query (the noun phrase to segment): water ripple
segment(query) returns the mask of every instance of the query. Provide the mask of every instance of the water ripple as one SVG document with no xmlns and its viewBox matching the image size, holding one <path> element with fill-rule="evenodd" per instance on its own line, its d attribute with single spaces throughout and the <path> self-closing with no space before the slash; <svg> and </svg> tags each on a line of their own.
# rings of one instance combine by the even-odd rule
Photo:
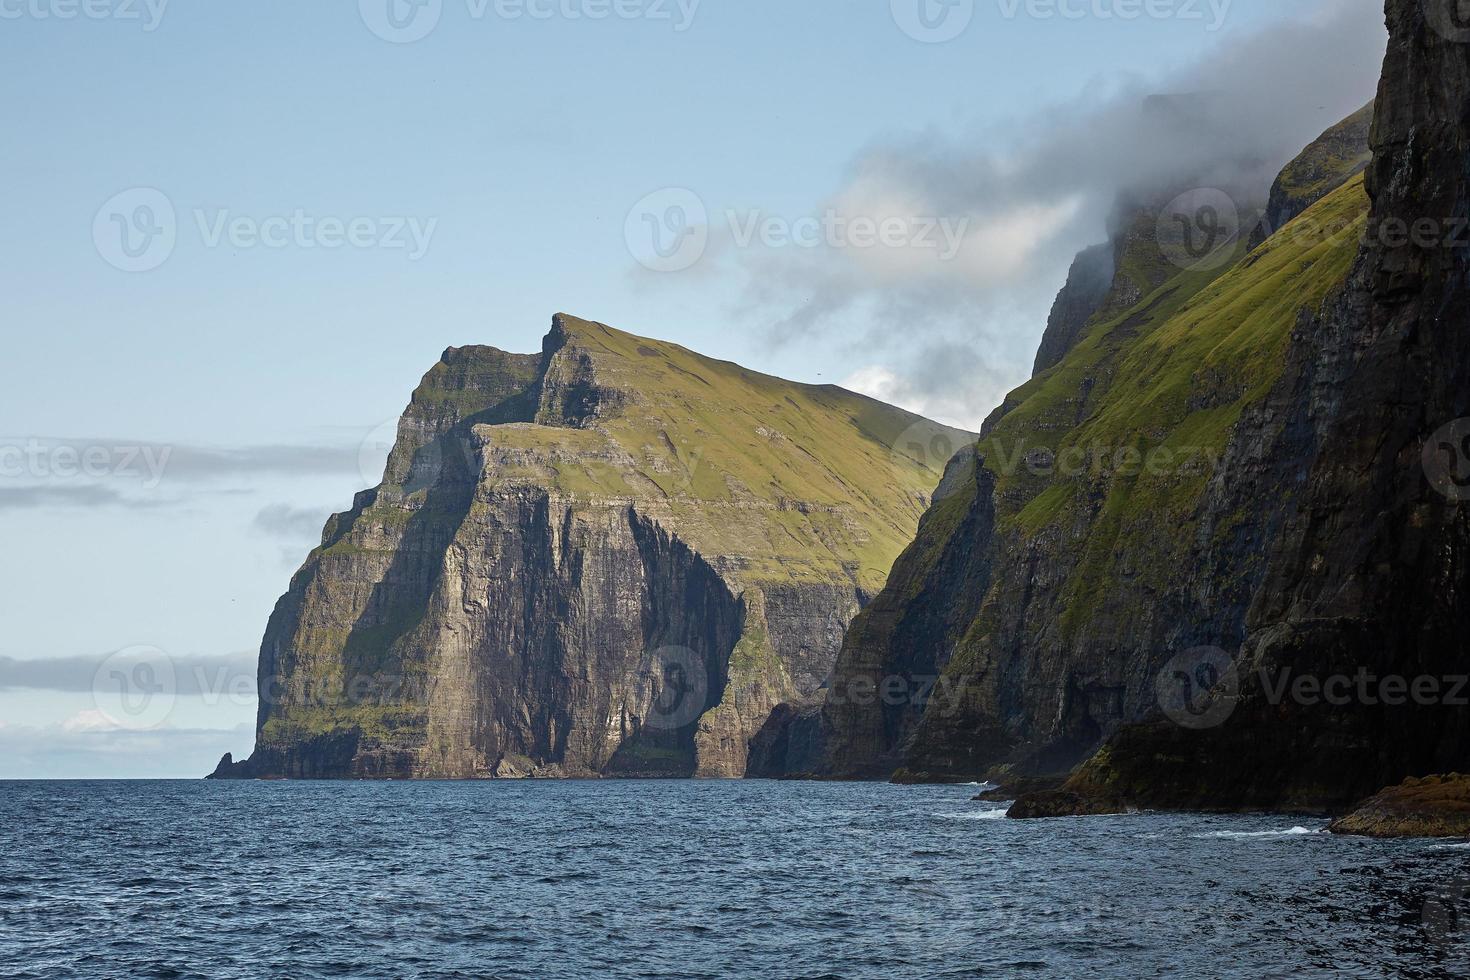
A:
<svg viewBox="0 0 1470 980">
<path fill-rule="evenodd" d="M 1470 976 L 1470 850 L 1437 842 L 1379 842 L 1333 837 L 1317 823 L 1263 816 L 1140 815 L 1039 822 L 1008 821 L 996 806 L 970 801 L 973 787 L 766 783 L 622 783 L 350 784 L 160 782 L 156 783 L 0 783 L 0 975 L 24 977 L 464 977 L 553 978 L 902 977 L 1397 976 L 1427 978 Z"/>
</svg>

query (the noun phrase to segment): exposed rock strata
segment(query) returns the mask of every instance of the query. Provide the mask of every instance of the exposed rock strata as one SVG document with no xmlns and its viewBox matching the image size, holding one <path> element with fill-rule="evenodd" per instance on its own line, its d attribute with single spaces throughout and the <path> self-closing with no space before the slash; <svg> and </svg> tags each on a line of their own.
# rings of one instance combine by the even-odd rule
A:
<svg viewBox="0 0 1470 980">
<path fill-rule="evenodd" d="M 1463 231 L 1470 208 L 1470 117 L 1470 45 L 1457 43 L 1425 19 L 1431 7 L 1408 0 L 1388 3 L 1390 41 L 1373 130 L 1374 159 L 1366 174 L 1373 203 L 1366 244 L 1344 290 L 1293 334 L 1286 373 L 1265 415 L 1235 438 L 1242 452 L 1259 461 L 1260 485 L 1252 497 L 1279 515 L 1261 553 L 1267 575 L 1252 596 L 1248 636 L 1238 655 L 1240 683 L 1228 720 L 1194 732 L 1162 721 L 1125 729 L 1074 778 L 1070 788 L 1082 793 L 1118 796 L 1152 807 L 1340 809 L 1408 776 L 1459 769 L 1470 754 L 1470 708 L 1452 690 L 1466 672 L 1465 639 L 1470 629 L 1470 508 L 1455 498 L 1470 455 L 1442 427 L 1470 415 L 1470 257 Z M 1346 700 L 1273 696 L 1272 686 L 1286 676 L 1368 678 L 1366 696 L 1355 684 Z M 1437 231 L 1431 241 L 1400 239 L 1393 229 L 1424 222 Z M 1415 683 L 1434 683 L 1433 694 L 1405 696 Z"/>
<path fill-rule="evenodd" d="M 811 711 L 790 714 L 805 759 L 819 743 L 824 761 L 816 775 L 925 781 L 988 780 L 1023 786 L 1028 779 L 1058 780 L 1116 735 L 1158 713 L 1161 681 L 1176 660 L 1215 651 L 1227 666 L 1246 640 L 1274 568 L 1265 559 L 1291 526 L 1325 418 L 1339 403 L 1340 364 L 1300 360 L 1302 342 L 1324 322 L 1348 324 L 1355 314 L 1340 312 L 1369 210 L 1362 179 L 1345 166 L 1311 207 L 1259 249 L 1218 253 L 1218 261 L 1191 262 L 1187 228 L 1162 211 L 1157 195 L 1136 197 L 1132 217 L 1115 223 L 1115 274 L 1107 296 L 1058 361 L 1009 397 L 985 425 L 976 455 L 955 461 L 959 492 L 937 500 L 881 593 L 852 625 L 815 728 Z M 895 679 L 931 694 L 895 702 L 847 695 Z M 1296 164 L 1305 171 L 1342 150 L 1313 144 Z M 1103 786 L 1091 797 L 1110 810 L 1127 806 L 1127 796 Z M 1044 809 L 1065 810 L 1065 794 L 1051 794 Z M 1358 131 L 1349 122 L 1323 139 Z"/>
<path fill-rule="evenodd" d="M 269 620 L 260 658 L 261 701 L 256 750 L 247 762 L 222 761 L 217 777 L 404 778 L 743 776 L 750 740 L 778 703 L 810 695 L 828 674 L 848 621 L 883 582 L 893 558 L 911 535 L 948 452 L 970 437 L 840 389 L 792 384 L 571 317 L 558 315 L 541 355 L 515 355 L 484 347 L 452 348 L 425 377 L 403 417 L 382 485 L 358 495 L 351 510 L 335 517 Z"/>
</svg>

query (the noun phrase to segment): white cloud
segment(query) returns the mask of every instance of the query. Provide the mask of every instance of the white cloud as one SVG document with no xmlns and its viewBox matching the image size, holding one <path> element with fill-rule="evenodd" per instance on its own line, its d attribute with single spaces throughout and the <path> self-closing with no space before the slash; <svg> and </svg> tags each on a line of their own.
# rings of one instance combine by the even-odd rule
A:
<svg viewBox="0 0 1470 980">
<path fill-rule="evenodd" d="M 1256 32 L 1225 37 L 1214 52 L 1186 70 L 1152 78 L 1135 74 L 1113 79 L 1072 101 L 990 131 L 925 131 L 873 144 L 853 161 L 849 178 L 818 207 L 877 220 L 945 219 L 964 230 L 961 249 L 946 262 L 937 250 L 917 248 L 719 248 L 705 265 L 743 276 L 745 287 L 736 313 L 766 327 L 770 343 L 863 352 L 873 365 L 851 375 L 851 386 L 929 414 L 973 424 L 1027 377 L 1049 309 L 1075 254 L 1107 238 L 1109 217 L 1122 193 L 1176 186 L 1219 186 L 1246 205 L 1262 200 L 1277 171 L 1322 131 L 1362 106 L 1374 93 L 1386 38 L 1380 0 L 1321 0 L 1315 7 Z M 940 355 L 952 358 L 961 346 L 971 350 L 964 369 L 935 370 Z"/>
<path fill-rule="evenodd" d="M 113 732 L 121 730 L 121 726 L 102 710 L 96 709 L 89 709 L 78 712 L 65 720 L 59 725 L 61 731 L 70 734 L 93 732 Z"/>
<path fill-rule="evenodd" d="M 239 758 L 249 755 L 254 741 L 253 725 L 242 724 L 230 729 L 164 728 L 142 731 L 100 727 L 103 723 L 95 717 L 74 716 L 59 724 L 35 727 L 0 723 L 0 779 L 200 778 L 212 772 L 222 755 L 227 751 Z"/>
</svg>

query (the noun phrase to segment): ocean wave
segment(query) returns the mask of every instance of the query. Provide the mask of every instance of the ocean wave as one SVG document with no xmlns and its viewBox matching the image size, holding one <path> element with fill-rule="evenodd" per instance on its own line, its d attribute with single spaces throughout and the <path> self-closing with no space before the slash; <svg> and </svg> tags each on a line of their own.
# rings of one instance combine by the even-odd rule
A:
<svg viewBox="0 0 1470 980">
<path fill-rule="evenodd" d="M 1323 828 L 1313 829 L 1300 826 L 1295 826 L 1289 829 L 1281 830 L 1253 831 L 1218 831 L 1195 835 L 1195 839 L 1260 839 L 1314 835 L 1328 832 Z"/>
<path fill-rule="evenodd" d="M 975 811 L 936 813 L 935 816 L 943 819 L 966 820 L 994 820 L 1003 819 L 1009 811 L 1009 806 L 1004 808 Z"/>
</svg>

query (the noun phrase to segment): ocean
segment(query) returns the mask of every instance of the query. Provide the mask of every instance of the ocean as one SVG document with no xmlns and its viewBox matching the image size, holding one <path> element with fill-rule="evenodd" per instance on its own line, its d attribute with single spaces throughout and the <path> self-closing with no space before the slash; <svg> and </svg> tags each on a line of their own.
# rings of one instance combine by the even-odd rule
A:
<svg viewBox="0 0 1470 980">
<path fill-rule="evenodd" d="M 881 784 L 736 782 L 237 783 L 161 782 L 0 782 L 0 975 L 7 977 L 514 977 L 518 978 L 937 977 L 1453 977 L 1470 975 L 1470 845 L 1431 841 L 1382 842 L 1329 835 L 1322 820 L 1273 815 L 1143 814 L 1033 822 L 1004 820 L 1002 806 L 972 800 L 976 787 L 905 787 Z"/>
</svg>

